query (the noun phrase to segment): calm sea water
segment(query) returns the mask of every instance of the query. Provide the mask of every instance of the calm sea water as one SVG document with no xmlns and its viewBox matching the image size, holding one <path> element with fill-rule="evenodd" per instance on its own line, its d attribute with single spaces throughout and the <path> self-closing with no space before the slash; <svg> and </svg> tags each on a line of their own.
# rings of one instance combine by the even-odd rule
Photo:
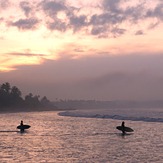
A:
<svg viewBox="0 0 163 163">
<path fill-rule="evenodd" d="M 126 126 L 130 126 L 134 129 L 134 133 L 129 135 L 123 136 L 121 134 L 115 127 L 121 123 L 121 120 L 118 120 L 106 118 L 91 118 L 79 117 L 81 113 L 78 111 L 78 117 L 60 116 L 59 117 L 58 112 L 32 112 L 28 113 L 16 113 L 0 114 L 0 163 L 14 163 L 18 162 L 29 163 L 70 163 L 150 163 L 162 163 L 163 157 L 163 122 L 150 122 L 126 120 Z M 20 124 L 20 120 L 24 120 L 24 124 L 30 124 L 31 128 L 24 133 L 19 133 L 15 127 Z M 61 113 L 63 114 L 70 113 L 73 115 L 75 111 Z M 158 115 L 162 114 L 161 111 Z M 94 111 L 90 111 L 91 112 L 95 113 Z"/>
</svg>

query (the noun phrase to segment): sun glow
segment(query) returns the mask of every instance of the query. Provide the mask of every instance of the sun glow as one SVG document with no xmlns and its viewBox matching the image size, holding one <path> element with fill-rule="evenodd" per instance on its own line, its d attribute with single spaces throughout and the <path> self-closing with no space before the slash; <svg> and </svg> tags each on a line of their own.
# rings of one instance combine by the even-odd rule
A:
<svg viewBox="0 0 163 163">
<path fill-rule="evenodd" d="M 140 53 L 163 52 L 162 43 L 163 39 L 161 35 L 163 26 L 162 17 L 161 2 L 158 0 L 153 3 L 152 1 L 143 3 L 139 1 L 135 3 L 135 1 L 122 1 L 120 5 L 117 1 L 106 2 L 105 7 L 102 0 L 96 0 L 94 4 L 85 0 L 76 2 L 69 0 L 65 1 L 42 1 L 31 3 L 25 3 L 21 1 L 9 3 L 4 9 L 1 5 L 2 12 L 1 10 L 0 27 L 1 32 L 0 37 L 0 43 L 1 45 L 0 54 L 1 71 L 13 70 L 18 66 L 36 64 L 42 64 L 46 59 L 53 60 L 58 60 L 64 58 L 78 59 L 87 56 L 106 54 L 104 55 L 118 55 L 136 53 L 136 52 Z M 136 7 L 138 7 L 140 11 L 140 18 L 137 12 Z M 107 11 L 109 7 L 113 8 Z"/>
</svg>

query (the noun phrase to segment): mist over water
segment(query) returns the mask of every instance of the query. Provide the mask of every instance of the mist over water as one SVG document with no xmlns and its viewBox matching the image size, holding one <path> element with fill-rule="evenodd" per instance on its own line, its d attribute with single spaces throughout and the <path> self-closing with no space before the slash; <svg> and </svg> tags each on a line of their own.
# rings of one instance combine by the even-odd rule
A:
<svg viewBox="0 0 163 163">
<path fill-rule="evenodd" d="M 120 131 L 116 130 L 116 126 L 120 125 L 122 120 L 118 120 L 105 118 L 90 118 L 80 117 L 80 111 L 78 111 L 78 117 L 60 116 L 59 117 L 58 112 L 40 112 L 18 113 L 0 114 L 0 160 L 6 163 L 25 162 L 29 163 L 44 162 L 62 162 L 79 163 L 88 162 L 93 163 L 97 162 L 104 163 L 108 162 L 115 163 L 138 162 L 150 162 L 161 163 L 163 159 L 162 153 L 163 145 L 163 139 L 162 135 L 163 131 L 163 124 L 159 122 L 147 122 L 126 120 L 126 126 L 132 127 L 134 129 L 134 133 L 124 136 L 122 136 Z M 24 120 L 24 124 L 28 124 L 32 127 L 24 133 L 17 132 L 16 127 L 20 122 L 20 120 Z M 96 111 L 92 110 L 88 114 L 95 114 Z M 127 115 L 127 110 L 125 114 Z"/>
</svg>

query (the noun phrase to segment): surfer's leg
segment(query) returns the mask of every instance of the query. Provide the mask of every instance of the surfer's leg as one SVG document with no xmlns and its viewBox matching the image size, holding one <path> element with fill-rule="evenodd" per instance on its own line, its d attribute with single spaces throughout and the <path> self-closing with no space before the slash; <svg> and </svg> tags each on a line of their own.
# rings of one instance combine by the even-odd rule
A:
<svg viewBox="0 0 163 163">
<path fill-rule="evenodd" d="M 123 130 L 122 133 L 124 135 L 127 133 Z"/>
</svg>

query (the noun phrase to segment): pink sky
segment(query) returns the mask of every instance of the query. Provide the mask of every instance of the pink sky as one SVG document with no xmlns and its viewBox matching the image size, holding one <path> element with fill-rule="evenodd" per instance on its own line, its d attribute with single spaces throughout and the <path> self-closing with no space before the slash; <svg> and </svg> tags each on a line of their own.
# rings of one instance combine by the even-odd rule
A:
<svg viewBox="0 0 163 163">
<path fill-rule="evenodd" d="M 163 99 L 163 76 L 162 72 L 163 64 L 163 48 L 162 44 L 163 40 L 163 4 L 162 0 L 144 0 L 140 1 L 130 0 L 100 0 L 92 1 L 80 0 L 76 1 L 72 0 L 41 0 L 21 1 L 1 0 L 0 5 L 0 42 L 1 46 L 0 51 L 0 79 L 1 83 L 6 81 L 21 88 L 22 92 L 26 94 L 30 92 L 34 94 L 46 95 L 52 100 L 57 98 L 68 99 L 79 99 L 122 100 L 126 99 L 137 100 L 144 100 Z"/>
</svg>

